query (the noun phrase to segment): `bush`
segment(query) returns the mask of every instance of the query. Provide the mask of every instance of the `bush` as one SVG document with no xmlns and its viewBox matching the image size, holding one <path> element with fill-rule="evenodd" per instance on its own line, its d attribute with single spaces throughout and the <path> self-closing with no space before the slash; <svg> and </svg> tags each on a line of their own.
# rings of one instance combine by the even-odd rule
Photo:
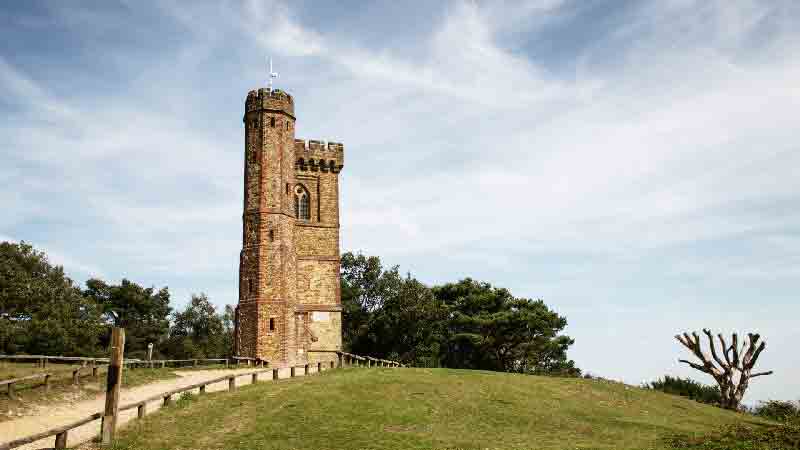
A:
<svg viewBox="0 0 800 450">
<path fill-rule="evenodd" d="M 752 411 L 754 415 L 772 420 L 796 424 L 800 424 L 800 402 L 770 400 L 766 402 L 762 402 Z"/>
<path fill-rule="evenodd" d="M 710 404 L 720 404 L 721 400 L 721 392 L 717 386 L 709 386 L 688 378 L 683 379 L 678 377 L 672 377 L 667 375 L 663 378 L 642 386 L 646 388 L 684 397 L 703 403 Z"/>
<path fill-rule="evenodd" d="M 675 435 L 667 437 L 663 441 L 666 447 L 672 449 L 715 450 L 783 450 L 800 449 L 800 427 L 793 425 L 767 425 L 755 426 L 735 425 L 723 428 L 720 432 L 704 436 Z"/>
</svg>

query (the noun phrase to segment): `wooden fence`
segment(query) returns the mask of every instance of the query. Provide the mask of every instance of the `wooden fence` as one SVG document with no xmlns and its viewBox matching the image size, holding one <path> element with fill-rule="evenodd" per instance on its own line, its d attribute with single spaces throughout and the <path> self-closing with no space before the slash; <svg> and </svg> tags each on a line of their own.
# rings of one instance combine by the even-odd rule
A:
<svg viewBox="0 0 800 450">
<path fill-rule="evenodd" d="M 156 401 L 162 401 L 165 406 L 172 404 L 175 396 L 179 394 L 197 389 L 199 394 L 206 393 L 206 386 L 228 380 L 228 391 L 236 390 L 236 378 L 250 376 L 253 384 L 257 383 L 259 374 L 271 372 L 271 380 L 275 381 L 279 379 L 279 368 L 256 370 L 224 376 L 159 394 L 150 398 L 120 406 L 119 411 L 137 408 L 137 418 L 143 418 L 147 412 L 147 404 Z M 50 429 L 46 431 L 5 443 L 0 443 L 0 450 L 9 450 L 50 437 L 55 436 L 54 449 L 66 449 L 69 430 L 88 424 L 103 417 L 103 412 L 98 412 L 74 422 Z M 405 367 L 398 362 L 340 352 L 336 352 L 338 356 L 338 367 Z M 290 367 L 290 378 L 297 376 L 296 369 L 301 368 L 305 376 L 310 374 L 310 363 L 303 365 Z M 316 368 L 318 373 L 323 372 L 323 364 L 318 361 Z M 334 369 L 335 365 L 332 360 L 328 369 Z"/>
<path fill-rule="evenodd" d="M 39 367 L 47 368 L 47 361 L 59 361 L 88 363 L 89 364 L 72 369 L 72 385 L 78 385 L 81 372 L 90 370 L 92 378 L 98 377 L 100 368 L 106 369 L 108 365 L 108 358 L 92 358 L 34 355 L 0 355 L 0 359 L 17 360 L 34 360 L 39 361 Z M 143 360 L 124 360 L 123 365 L 127 368 L 148 367 L 152 368 L 159 367 L 163 368 L 169 365 L 179 365 L 198 367 L 199 363 L 215 362 L 220 364 L 224 363 L 227 369 L 230 361 L 224 357 L 219 359 L 191 359 L 153 360 L 149 361 Z M 7 386 L 8 396 L 12 399 L 16 398 L 15 384 L 23 382 L 43 378 L 43 383 L 39 386 L 44 387 L 46 393 L 49 389 L 51 377 L 55 378 L 56 374 L 47 372 L 12 379 L 0 380 L 0 387 Z"/>
<path fill-rule="evenodd" d="M 235 357 L 230 359 L 226 358 L 196 359 L 168 359 L 154 360 L 132 359 L 124 359 L 123 363 L 127 368 L 148 367 L 165 367 L 170 364 L 175 365 L 182 363 L 190 364 L 196 366 L 200 363 L 213 362 L 229 365 L 230 360 L 255 360 L 252 358 L 239 358 Z M 59 362 L 79 362 L 83 365 L 94 364 L 100 363 L 105 364 L 109 364 L 109 358 L 75 357 L 63 356 L 37 355 L 0 355 L 0 360 L 19 360 L 38 361 L 40 367 L 46 368 L 50 361 Z"/>
<path fill-rule="evenodd" d="M 49 391 L 50 385 L 50 379 L 56 375 L 53 373 L 39 373 L 17 378 L 4 380 L 0 380 L 0 386 L 7 386 L 7 392 L 10 399 L 16 399 L 16 389 L 15 385 L 19 383 L 42 378 L 44 382 L 39 386 L 44 387 L 45 392 Z M 99 375 L 99 370 L 102 366 L 91 365 L 91 366 L 76 367 L 72 371 L 71 381 L 73 385 L 78 385 L 81 371 L 90 371 L 93 378 L 97 378 Z"/>
</svg>

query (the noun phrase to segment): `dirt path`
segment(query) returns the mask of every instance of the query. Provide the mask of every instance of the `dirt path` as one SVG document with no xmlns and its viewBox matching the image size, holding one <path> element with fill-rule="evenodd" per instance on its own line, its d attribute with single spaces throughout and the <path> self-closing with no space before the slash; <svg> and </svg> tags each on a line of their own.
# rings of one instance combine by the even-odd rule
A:
<svg viewBox="0 0 800 450">
<path fill-rule="evenodd" d="M 55 404 L 48 408 L 43 408 L 33 415 L 0 423 L 0 443 L 6 442 L 28 436 L 77 421 L 94 413 L 103 411 L 105 396 L 103 392 L 92 399 L 70 403 Z M 174 372 L 181 378 L 160 381 L 123 390 L 121 394 L 120 406 L 155 396 L 161 393 L 220 377 L 255 370 L 251 369 L 179 371 Z M 98 420 L 68 431 L 68 446 L 71 447 L 90 440 L 99 435 L 100 421 Z M 17 448 L 29 450 L 46 448 L 52 448 L 54 444 L 54 436 Z M 117 425 L 124 424 L 136 417 L 136 409 L 120 412 Z M 228 388 L 227 380 L 206 386 L 206 392 L 220 391 Z M 236 378 L 237 386 L 251 384 L 251 375 Z M 148 414 L 161 407 L 161 401 L 154 401 L 147 404 Z M 291 370 L 283 367 L 279 372 L 279 378 L 288 378 Z M 260 380 L 271 379 L 271 373 L 260 374 Z M 302 368 L 296 371 L 298 376 L 303 376 Z M 311 366 L 311 373 L 315 372 L 316 367 Z"/>
</svg>

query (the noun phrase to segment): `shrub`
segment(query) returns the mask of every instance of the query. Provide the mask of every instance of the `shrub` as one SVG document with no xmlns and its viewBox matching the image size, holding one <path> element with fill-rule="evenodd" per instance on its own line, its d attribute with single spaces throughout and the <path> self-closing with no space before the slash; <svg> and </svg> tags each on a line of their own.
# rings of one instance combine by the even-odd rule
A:
<svg viewBox="0 0 800 450">
<path fill-rule="evenodd" d="M 785 450 L 800 449 L 800 426 L 792 425 L 769 425 L 755 426 L 735 425 L 724 428 L 719 432 L 704 436 L 675 435 L 664 438 L 663 441 L 666 447 L 672 449 L 715 450 Z"/>
<path fill-rule="evenodd" d="M 719 404 L 721 400 L 721 394 L 719 388 L 716 386 L 705 385 L 689 378 L 682 378 L 666 375 L 665 377 L 644 385 L 645 388 L 661 391 L 670 394 L 682 396 L 702 403 L 711 404 Z"/>
<path fill-rule="evenodd" d="M 766 402 L 762 402 L 752 410 L 754 415 L 772 420 L 797 424 L 800 424 L 800 402 L 771 400 Z"/>
</svg>

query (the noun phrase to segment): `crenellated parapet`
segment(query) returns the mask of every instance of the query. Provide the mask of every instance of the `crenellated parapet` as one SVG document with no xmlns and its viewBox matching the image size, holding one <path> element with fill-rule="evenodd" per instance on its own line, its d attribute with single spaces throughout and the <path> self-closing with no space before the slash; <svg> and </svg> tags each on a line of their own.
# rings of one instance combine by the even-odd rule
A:
<svg viewBox="0 0 800 450">
<path fill-rule="evenodd" d="M 294 118 L 294 103 L 291 95 L 283 91 L 275 89 L 271 91 L 265 88 L 261 88 L 257 90 L 251 90 L 247 95 L 245 113 L 262 110 L 278 112 L 283 112 Z"/>
<path fill-rule="evenodd" d="M 296 170 L 303 171 L 339 173 L 343 167 L 344 163 L 344 151 L 343 144 L 332 142 L 325 143 L 324 141 L 295 139 L 294 149 L 295 157 L 295 166 Z"/>
</svg>

